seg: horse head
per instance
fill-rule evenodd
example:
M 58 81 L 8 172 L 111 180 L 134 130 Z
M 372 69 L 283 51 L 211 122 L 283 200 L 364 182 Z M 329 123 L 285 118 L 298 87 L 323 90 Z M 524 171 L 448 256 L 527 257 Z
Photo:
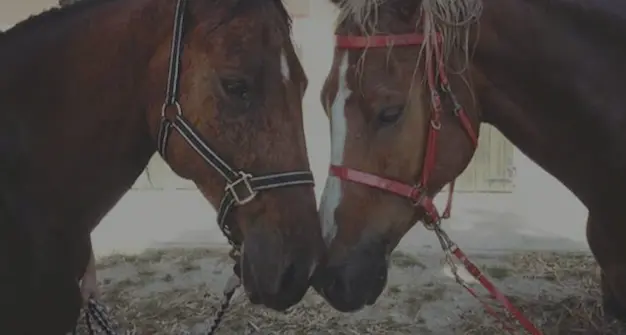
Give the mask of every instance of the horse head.
M 302 100 L 308 81 L 296 55 L 290 37 L 290 19 L 280 0 L 230 1 L 178 1 L 177 13 L 173 15 L 174 33 L 166 36 L 149 62 L 148 95 L 152 104 L 147 110 L 148 122 L 159 151 L 176 174 L 194 182 L 203 194 L 218 210 L 218 222 L 232 245 L 241 247 L 240 274 L 251 301 L 277 309 L 284 309 L 299 301 L 308 288 L 309 280 L 323 246 L 321 238 L 303 127 Z M 163 106 L 163 86 L 166 82 L 167 88 Z
M 474 153 L 478 134 L 479 116 L 478 104 L 473 97 L 468 64 L 468 32 L 481 7 L 471 5 L 472 1 L 449 2 L 407 0 L 371 1 L 335 0 L 340 10 L 333 64 L 322 91 L 321 99 L 331 125 L 331 165 L 320 207 L 323 235 L 329 248 L 325 265 L 318 268 L 314 286 L 338 310 L 351 311 L 373 303 L 381 293 L 386 282 L 390 253 L 418 219 L 437 224 L 440 216 L 432 202 L 434 196 L 465 169 Z

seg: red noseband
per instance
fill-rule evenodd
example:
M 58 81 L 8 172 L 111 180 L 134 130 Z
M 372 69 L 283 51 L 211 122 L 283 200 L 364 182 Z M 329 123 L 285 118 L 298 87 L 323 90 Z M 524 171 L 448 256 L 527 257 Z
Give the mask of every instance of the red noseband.
M 410 199 L 414 206 L 422 206 L 426 212 L 426 216 L 434 222 L 438 222 L 440 218 L 438 211 L 434 205 L 431 197 L 428 197 L 418 185 L 411 185 L 357 170 L 341 166 L 331 164 L 329 174 L 344 180 L 353 182 L 365 185 L 387 191 L 406 198 Z

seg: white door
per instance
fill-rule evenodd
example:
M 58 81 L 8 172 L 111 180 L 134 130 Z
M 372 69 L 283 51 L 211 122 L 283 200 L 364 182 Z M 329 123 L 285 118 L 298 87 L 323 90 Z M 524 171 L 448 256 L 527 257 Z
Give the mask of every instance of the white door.
M 479 145 L 473 158 L 466 170 L 459 176 L 455 190 L 461 192 L 512 192 L 514 187 L 513 178 L 514 171 L 513 158 L 515 148 L 497 129 L 492 126 L 482 123 L 479 141 Z

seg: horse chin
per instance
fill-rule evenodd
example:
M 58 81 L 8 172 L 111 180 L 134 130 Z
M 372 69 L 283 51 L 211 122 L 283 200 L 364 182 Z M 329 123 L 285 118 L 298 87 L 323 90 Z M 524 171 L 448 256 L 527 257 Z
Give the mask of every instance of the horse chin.
M 341 298 L 337 298 L 336 294 L 331 291 L 331 288 L 325 287 L 314 286 L 315 291 L 328 303 L 335 309 L 341 312 L 348 313 L 352 313 L 361 310 L 367 306 L 371 306 L 374 305 L 382 293 L 382 292 L 386 284 L 381 284 L 380 288 L 362 296 L 363 299 L 359 299 L 359 301 L 355 301 L 349 302 Z
M 375 304 L 377 300 L 380 296 L 383 290 L 384 289 L 380 289 L 380 290 L 378 293 L 370 295 L 369 297 L 370 298 L 365 301 L 366 306 L 371 306 Z M 386 285 L 387 284 L 380 286 L 384 288 Z
M 387 282 L 388 271 L 386 266 L 386 262 L 376 262 L 373 258 L 369 264 L 345 263 L 340 265 L 320 267 L 313 277 L 312 283 L 315 290 L 335 309 L 342 312 L 354 312 L 360 310 L 366 306 L 370 306 L 374 304 L 383 292 Z
M 310 276 L 316 259 L 307 253 L 297 254 L 286 252 L 276 236 L 263 230 L 258 230 L 253 234 L 249 231 L 240 259 L 240 267 L 239 274 L 246 292 L 252 304 L 262 305 L 278 311 L 283 311 L 301 301 L 308 289 Z

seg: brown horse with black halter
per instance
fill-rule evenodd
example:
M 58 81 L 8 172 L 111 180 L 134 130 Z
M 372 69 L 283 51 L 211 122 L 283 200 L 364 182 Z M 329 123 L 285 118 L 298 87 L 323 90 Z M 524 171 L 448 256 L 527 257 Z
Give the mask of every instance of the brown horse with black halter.
M 626 2 L 605 0 L 334 0 L 341 8 L 334 62 L 321 96 L 332 127 L 332 163 L 321 206 L 324 234 L 330 248 L 326 265 L 318 267 L 315 286 L 339 310 L 352 311 L 374 302 L 385 286 L 389 253 L 418 219 L 437 225 L 440 217 L 430 199 L 463 171 L 474 153 L 479 121 L 491 123 L 526 154 L 570 189 L 589 208 L 588 239 L 591 249 L 603 271 L 602 286 L 606 310 L 626 321 L 626 213 L 622 197 L 626 184 L 626 86 L 626 62 Z
M 309 285 L 309 279 L 323 247 L 303 129 L 301 105 L 307 81 L 290 41 L 290 19 L 280 0 L 90 0 L 35 16 L 0 34 L 0 278 L 0 334 L 65 334 L 75 326 L 81 302 L 77 280 L 83 275 L 90 254 L 89 233 L 132 185 L 157 149 L 179 176 L 193 180 L 207 199 L 218 211 L 219 224 L 235 247 L 243 245 L 239 262 L 243 283 L 250 300 L 281 311 L 301 300 Z

